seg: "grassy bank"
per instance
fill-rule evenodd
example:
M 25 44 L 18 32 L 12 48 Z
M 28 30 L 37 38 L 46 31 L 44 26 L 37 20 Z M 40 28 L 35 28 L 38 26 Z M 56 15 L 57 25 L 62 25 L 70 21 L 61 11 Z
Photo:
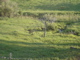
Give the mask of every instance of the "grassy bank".
M 23 18 L 19 17 L 21 18 L 13 18 L 0 20 L 0 56 L 4 56 L 8 57 L 10 52 L 13 53 L 13 57 L 16 58 L 31 58 L 35 60 L 53 60 L 51 59 L 58 60 L 69 60 L 71 59 L 78 60 L 78 59 L 80 55 L 80 37 L 76 35 L 65 33 L 61 33 L 53 31 L 47 31 L 47 33 L 46 37 L 43 37 L 44 32 L 43 31 L 43 30 L 35 30 L 37 29 L 39 29 L 43 26 L 45 25 L 40 21 L 38 19 L 27 17 L 21 17 Z M 73 28 L 75 27 L 78 31 L 79 29 L 80 28 L 76 26 L 78 25 L 79 27 L 80 24 L 79 22 L 75 23 L 70 25 L 74 27 L 71 27 Z M 28 29 L 35 29 L 33 35 L 29 33 Z M 64 23 L 63 21 L 64 25 L 66 25 L 65 21 Z M 63 23 L 58 23 L 61 24 L 61 26 L 63 26 L 62 24 Z M 58 22 L 55 22 L 56 25 Z M 73 47 L 75 48 L 70 48 Z M 58 15 L 57 17 L 59 17 Z
M 80 0 L 47 0 L 29 0 L 11 0 L 14 1 L 18 4 L 18 9 L 20 10 L 17 15 L 14 12 L 14 16 L 9 17 L 3 17 L 6 12 L 10 10 L 8 10 L 4 9 L 4 15 L 1 11 L 2 17 L 0 17 L 0 60 L 8 60 L 10 59 L 5 59 L 6 57 L 9 58 L 9 54 L 12 53 L 12 58 L 21 58 L 19 59 L 11 59 L 14 60 L 79 60 L 80 58 Z M 44 38 L 44 30 L 45 26 L 42 20 L 46 20 L 42 18 L 45 15 L 49 15 L 49 17 L 47 16 L 46 18 L 52 17 L 51 20 L 55 20 L 54 21 L 53 23 L 48 21 L 46 21 L 46 35 Z M 2 6 L 4 5 L 2 2 Z M 16 7 L 15 9 L 17 9 Z M 13 12 L 13 9 L 12 10 Z M 27 59 L 24 59 L 25 58 Z

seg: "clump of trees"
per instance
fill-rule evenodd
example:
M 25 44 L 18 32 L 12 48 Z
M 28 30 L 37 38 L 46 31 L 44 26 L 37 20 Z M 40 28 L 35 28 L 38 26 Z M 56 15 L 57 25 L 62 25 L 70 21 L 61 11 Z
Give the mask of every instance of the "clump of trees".
M 13 2 L 9 0 L 0 0 L 0 16 L 3 17 L 12 17 L 18 14 L 16 13 L 19 11 L 18 6 L 16 2 Z

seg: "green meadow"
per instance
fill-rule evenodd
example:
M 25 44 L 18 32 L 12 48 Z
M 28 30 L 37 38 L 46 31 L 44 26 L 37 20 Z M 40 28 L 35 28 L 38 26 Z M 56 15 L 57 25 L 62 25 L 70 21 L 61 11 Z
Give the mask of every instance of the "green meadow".
M 44 35 L 44 31 L 39 28 L 44 27 L 44 24 L 36 18 L 37 19 L 30 17 L 20 17 L 18 18 L 6 18 L 4 19 L 3 17 L 3 20 L 0 20 L 0 55 L 2 56 L 9 57 L 9 53 L 12 53 L 13 54 L 13 58 L 30 58 L 34 60 L 70 60 L 70 59 L 74 60 L 78 60 L 80 55 L 80 36 L 79 36 L 72 34 L 63 32 L 61 33 L 54 31 L 47 31 L 46 33 L 46 37 L 42 36 Z M 80 31 L 80 22 L 76 22 L 78 23 L 73 23 L 67 28 L 70 29 L 74 29 L 75 26 L 75 29 Z M 58 23 L 60 26 L 60 23 L 62 27 L 66 25 L 66 23 L 64 22 L 55 22 L 56 26 Z M 34 30 L 33 35 L 29 33 L 28 29 L 34 29 L 35 31 Z M 56 16 L 60 19 L 61 16 Z M 73 47 L 75 48 L 70 48 Z
M 11 1 L 16 1 L 21 9 L 27 11 L 25 10 L 32 11 L 38 11 L 36 10 L 40 11 L 42 10 L 42 11 L 46 10 L 44 11 L 52 11 L 50 10 L 54 11 L 53 10 L 57 11 L 55 10 L 59 11 L 57 10 L 62 11 L 80 11 L 80 0 L 46 0 L 48 1 L 44 0 L 34 0 L 36 1 L 32 0 L 13 0 Z
M 80 0 L 47 0 L 14 0 L 10 0 L 16 2 L 18 5 L 18 9 L 20 9 L 17 16 L 15 8 L 13 10 L 11 7 L 16 7 L 14 3 L 10 8 L 10 6 L 6 5 L 10 9 L 7 14 L 5 7 L 3 10 L 0 10 L 0 60 L 9 60 L 9 59 L 5 59 L 10 57 L 9 54 L 12 53 L 12 58 L 20 58 L 18 59 L 10 59 L 12 60 L 80 60 Z M 47 19 L 51 19 L 55 22 L 51 23 L 53 22 L 46 21 L 46 36 L 44 36 L 44 31 L 45 33 L 44 27 L 45 29 L 44 18 L 42 22 L 41 20 L 44 15 L 50 15 L 45 18 Z M 13 13 L 14 12 L 13 16 L 9 16 L 12 10 L 12 12 Z M 5 6 L 5 4 L 2 4 L 2 6 Z M 9 2 L 8 2 L 9 4 L 11 3 Z M 0 8 L 1 9 L 1 5 Z M 3 15 L 2 13 L 3 11 Z M 19 14 L 20 12 L 20 16 Z

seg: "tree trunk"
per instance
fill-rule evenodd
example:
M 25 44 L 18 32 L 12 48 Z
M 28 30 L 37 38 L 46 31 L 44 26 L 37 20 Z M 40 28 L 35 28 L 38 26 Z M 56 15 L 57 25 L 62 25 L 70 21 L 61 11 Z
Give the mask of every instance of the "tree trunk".
M 44 23 L 45 28 L 44 29 L 44 37 L 46 37 L 46 20 Z

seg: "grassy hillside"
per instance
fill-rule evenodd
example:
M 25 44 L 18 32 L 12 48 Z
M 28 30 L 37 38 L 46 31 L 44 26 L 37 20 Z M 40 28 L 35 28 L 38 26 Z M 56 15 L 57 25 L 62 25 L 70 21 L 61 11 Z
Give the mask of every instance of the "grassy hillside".
M 32 35 L 31 33 L 30 35 L 28 29 L 39 29 L 39 25 L 41 28 L 43 25 L 43 23 L 39 21 L 38 20 L 33 18 L 28 18 L 28 17 L 26 18 L 13 18 L 0 20 L 0 56 L 4 56 L 8 57 L 10 52 L 13 53 L 13 57 L 18 58 L 30 58 L 34 60 L 53 60 L 51 59 L 58 60 L 65 60 L 63 59 L 68 60 L 66 59 L 70 60 L 73 59 L 71 60 L 75 59 L 73 60 L 78 60 L 80 56 L 80 36 L 75 35 L 71 34 L 61 33 L 56 33 L 53 31 L 47 31 L 47 33 L 46 37 L 43 37 L 43 33 L 44 34 L 42 30 L 38 31 L 40 30 L 35 30 L 34 34 Z M 75 23 L 70 26 L 72 26 L 76 28 L 78 31 L 80 28 L 77 26 L 80 26 L 80 25 L 79 21 L 78 23 Z M 62 25 L 62 26 L 66 24 L 64 22 L 60 24 Z M 70 47 L 74 47 L 74 48 L 70 48 Z M 75 47 L 77 49 L 74 49 Z M 78 27 L 75 27 L 76 26 Z
M 21 9 L 23 13 L 23 16 L 17 15 L 14 18 L 0 17 L 0 60 L 5 60 L 1 57 L 9 57 L 10 52 L 11 53 L 13 54 L 12 57 L 15 58 L 27 58 L 25 59 L 24 60 L 79 60 L 80 58 L 80 11 L 80 0 L 13 0 L 11 1 L 16 1 Z M 56 17 L 56 21 L 53 23 L 49 23 L 47 20 L 47 26 L 46 37 L 44 37 L 44 23 L 41 21 L 40 20 L 44 15 L 45 14 L 51 14 L 53 17 L 53 21 Z M 24 59 L 12 59 L 15 60 L 22 60 Z M 31 30 L 32 32 L 29 31 Z M 6 60 L 8 59 L 4 59 Z
M 79 11 L 80 10 L 79 6 L 80 8 L 80 0 L 46 0 L 48 1 L 44 0 L 34 0 L 36 1 L 32 0 L 12 0 L 15 1 L 20 5 L 18 6 L 22 8 L 22 10 L 61 10 L 74 11 Z

